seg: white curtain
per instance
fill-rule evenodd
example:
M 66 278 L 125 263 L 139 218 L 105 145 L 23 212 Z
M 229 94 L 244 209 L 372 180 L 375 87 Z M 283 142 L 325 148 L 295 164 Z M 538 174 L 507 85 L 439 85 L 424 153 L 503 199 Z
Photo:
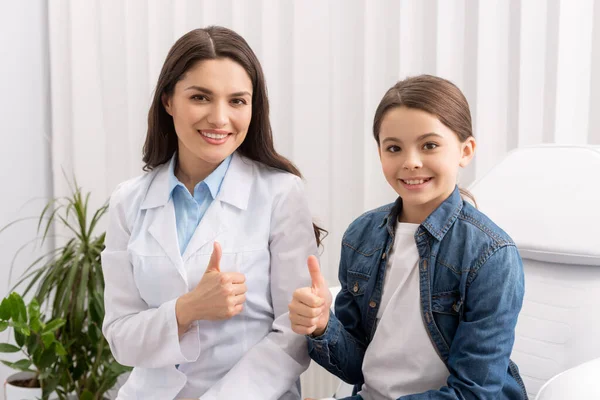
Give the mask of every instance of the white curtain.
M 464 91 L 472 107 L 478 150 L 474 164 L 460 176 L 462 186 L 485 173 L 512 148 L 540 143 L 600 143 L 600 114 L 592 111 L 600 106 L 600 75 L 591 72 L 600 68 L 600 5 L 591 0 L 487 0 L 483 1 L 463 0 L 301 0 L 185 0 L 163 1 L 139 0 L 58 0 L 49 2 L 52 109 L 52 151 L 55 192 L 59 196 L 67 191 L 66 177 L 75 176 L 82 187 L 92 192 L 94 206 L 103 202 L 119 182 L 141 173 L 141 149 L 145 135 L 147 112 L 156 80 L 167 51 L 176 39 L 189 30 L 213 24 L 230 27 L 245 37 L 260 58 L 267 78 L 275 140 L 278 150 L 297 164 L 305 177 L 310 201 L 316 220 L 330 232 L 322 258 L 327 278 L 335 281 L 341 236 L 349 223 L 364 211 L 393 200 L 395 196 L 383 179 L 371 130 L 373 113 L 384 92 L 399 79 L 419 73 L 437 74 L 455 82 Z
M 141 173 L 141 148 L 145 137 L 147 112 L 156 80 L 167 51 L 176 39 L 191 29 L 216 24 L 232 28 L 245 37 L 261 60 L 267 78 L 276 148 L 298 165 L 305 177 L 310 203 L 317 221 L 330 232 L 322 258 L 325 276 L 335 284 L 341 237 L 348 224 L 362 212 L 393 200 L 396 196 L 383 180 L 371 130 L 373 113 L 384 92 L 399 79 L 419 73 L 436 74 L 454 81 L 465 93 L 471 105 L 479 148 L 473 165 L 460 176 L 463 187 L 484 174 L 512 148 L 542 143 L 600 144 L 600 74 L 591 72 L 600 70 L 600 4 L 590 0 L 376 0 L 180 0 L 168 1 L 136 0 L 54 0 L 49 2 L 49 33 L 51 66 L 52 152 L 55 195 L 68 193 L 66 177 L 75 176 L 82 187 L 92 192 L 93 207 L 104 202 L 118 183 Z M 335 381 L 312 374 L 306 395 L 321 396 L 331 393 Z

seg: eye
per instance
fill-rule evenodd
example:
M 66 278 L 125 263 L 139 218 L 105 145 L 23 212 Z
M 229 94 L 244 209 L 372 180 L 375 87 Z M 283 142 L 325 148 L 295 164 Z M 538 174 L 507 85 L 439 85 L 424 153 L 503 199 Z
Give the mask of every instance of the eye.
M 232 100 L 231 102 L 235 105 L 246 105 L 247 103 L 247 101 L 245 99 L 241 98 L 237 98 Z
M 399 146 L 395 145 L 390 145 L 392 146 L 388 146 L 386 150 L 387 151 L 391 153 L 396 153 L 400 151 L 401 150 Z
M 432 142 L 428 142 L 423 145 L 423 149 L 428 150 L 432 150 L 438 147 L 438 144 Z
M 208 98 L 204 95 L 201 94 L 198 94 L 191 96 L 191 99 L 195 101 L 208 101 Z

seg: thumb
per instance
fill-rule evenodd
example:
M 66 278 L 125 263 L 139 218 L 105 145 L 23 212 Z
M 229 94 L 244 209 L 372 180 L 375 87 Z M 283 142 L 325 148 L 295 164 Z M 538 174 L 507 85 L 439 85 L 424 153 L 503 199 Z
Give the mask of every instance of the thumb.
M 209 263 L 206 269 L 206 272 L 213 271 L 221 272 L 220 271 L 220 263 L 222 252 L 222 251 L 221 247 L 219 243 L 215 241 L 213 247 L 213 251 L 210 258 Z
M 315 256 L 312 255 L 308 257 L 307 263 L 309 272 L 311 277 L 312 285 L 313 289 L 327 288 L 327 286 L 324 278 L 320 271 L 320 266 L 318 261 Z

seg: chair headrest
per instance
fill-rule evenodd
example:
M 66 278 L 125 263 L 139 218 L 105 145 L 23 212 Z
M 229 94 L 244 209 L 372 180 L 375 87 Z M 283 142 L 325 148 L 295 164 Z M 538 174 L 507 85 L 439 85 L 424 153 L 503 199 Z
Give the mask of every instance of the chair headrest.
M 600 266 L 600 146 L 577 146 L 543 145 L 513 150 L 487 174 L 472 184 L 469 190 L 474 195 L 480 209 L 511 236 L 516 243 L 523 258 L 556 263 Z

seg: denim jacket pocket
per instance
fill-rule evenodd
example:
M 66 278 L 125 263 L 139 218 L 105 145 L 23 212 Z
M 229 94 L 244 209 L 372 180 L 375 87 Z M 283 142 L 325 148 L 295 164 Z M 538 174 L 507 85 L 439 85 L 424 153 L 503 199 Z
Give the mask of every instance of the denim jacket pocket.
M 462 304 L 459 291 L 447 291 L 433 294 L 431 306 L 435 323 L 440 333 L 443 338 L 448 350 L 456 332 L 462 313 Z
M 369 276 L 363 273 L 355 271 L 347 271 L 347 289 L 352 295 L 356 296 L 363 295 L 368 284 Z
M 457 316 L 459 315 L 462 307 L 462 302 L 460 299 L 460 291 L 450 291 L 448 292 L 443 292 L 437 293 L 432 295 L 432 303 L 431 308 L 434 313 L 450 315 Z

